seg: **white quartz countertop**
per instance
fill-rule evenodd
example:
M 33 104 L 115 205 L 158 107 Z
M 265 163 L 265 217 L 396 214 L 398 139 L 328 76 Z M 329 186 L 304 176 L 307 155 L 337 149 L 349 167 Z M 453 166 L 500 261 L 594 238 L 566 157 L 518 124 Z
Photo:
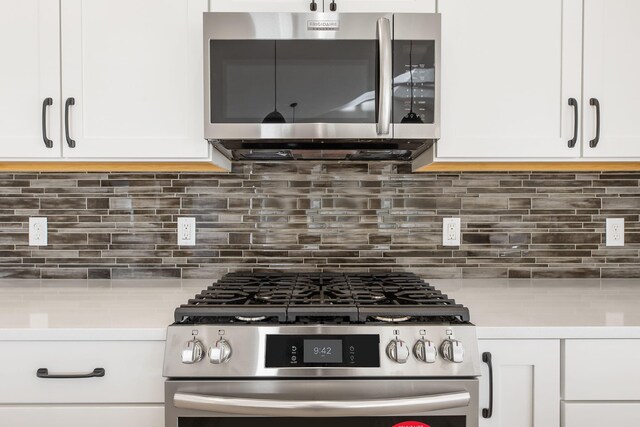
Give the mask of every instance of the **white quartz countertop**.
M 0 283 L 0 340 L 164 340 L 167 325 L 173 322 L 173 310 L 210 284 L 211 280 L 15 280 L 2 279 Z M 640 338 L 640 279 L 454 279 L 431 279 L 431 284 L 469 308 L 472 322 L 478 326 L 478 335 L 480 339 L 557 338 Z

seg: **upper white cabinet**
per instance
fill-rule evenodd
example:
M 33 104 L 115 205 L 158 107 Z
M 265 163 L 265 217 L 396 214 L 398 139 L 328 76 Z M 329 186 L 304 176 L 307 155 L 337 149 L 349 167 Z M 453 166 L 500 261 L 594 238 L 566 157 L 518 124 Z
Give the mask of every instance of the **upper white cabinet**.
M 433 13 L 436 9 L 435 0 L 346 0 L 335 0 L 335 8 L 337 12 L 360 12 L 364 13 L 369 12 L 381 12 L 409 13 L 426 12 Z M 325 12 L 330 12 L 332 0 L 324 0 L 325 8 Z
M 61 0 L 62 52 L 63 144 L 63 157 L 84 158 L 134 158 L 155 159 L 178 158 L 207 158 L 209 147 L 203 136 L 202 15 L 208 8 L 207 0 Z
M 483 362 L 480 383 L 480 427 L 560 427 L 560 340 L 480 340 L 479 347 L 481 354 L 487 352 L 491 354 L 493 370 L 493 412 L 489 418 L 483 418 L 482 410 L 490 407 L 489 385 L 491 378 L 487 364 Z
M 637 22 L 640 17 L 640 2 L 636 0 L 584 0 L 584 91 L 583 95 L 584 115 L 584 156 L 591 157 L 624 158 L 629 157 L 640 157 L 640 121 L 638 117 L 638 107 L 640 100 L 640 55 L 640 27 Z M 595 102 L 599 102 L 600 114 L 600 131 L 599 140 L 594 148 L 598 120 Z
M 47 158 L 60 156 L 60 97 L 59 0 L 0 0 L 0 55 L 2 62 L 0 69 L 0 157 L 12 159 L 27 158 Z M 45 143 L 45 136 L 43 132 L 43 109 L 45 122 L 46 138 L 52 142 Z
M 209 10 L 213 12 L 302 12 L 310 12 L 310 8 L 311 0 L 272 0 L 268 1 L 262 0 L 211 0 Z M 317 11 L 321 13 L 323 6 L 322 0 L 316 1 Z
M 569 99 L 575 99 L 578 104 L 581 98 L 581 0 L 448 0 L 439 2 L 438 8 L 442 15 L 442 137 L 437 146 L 437 158 L 535 158 L 580 157 L 579 134 L 574 148 L 569 147 L 568 141 L 574 137 L 574 115 L 578 106 L 569 106 Z
M 349 12 L 405 12 L 409 13 L 422 12 L 435 12 L 435 0 L 315 0 L 315 12 L 329 12 L 333 10 L 340 13 Z M 210 11 L 229 12 L 312 12 L 313 0 L 273 0 L 269 1 L 259 0 L 210 0 Z

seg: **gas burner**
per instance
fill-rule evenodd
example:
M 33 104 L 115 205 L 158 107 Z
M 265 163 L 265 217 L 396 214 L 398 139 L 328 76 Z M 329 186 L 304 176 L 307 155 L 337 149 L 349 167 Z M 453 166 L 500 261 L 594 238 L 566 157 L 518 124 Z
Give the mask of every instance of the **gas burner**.
M 362 273 L 358 274 L 340 273 L 230 273 L 176 310 L 174 319 L 180 323 L 214 321 L 221 324 L 221 318 L 244 322 L 283 323 L 309 323 L 311 318 L 316 323 L 422 322 L 427 323 L 469 323 L 468 310 L 434 288 L 412 273 Z
M 376 316 L 372 316 L 373 319 L 383 322 L 388 323 L 393 323 L 404 322 L 408 321 L 412 319 L 412 316 L 400 316 L 396 317 Z
M 239 321 L 246 322 L 258 322 L 266 320 L 267 317 L 265 316 L 248 317 L 242 316 L 235 316 L 235 319 Z

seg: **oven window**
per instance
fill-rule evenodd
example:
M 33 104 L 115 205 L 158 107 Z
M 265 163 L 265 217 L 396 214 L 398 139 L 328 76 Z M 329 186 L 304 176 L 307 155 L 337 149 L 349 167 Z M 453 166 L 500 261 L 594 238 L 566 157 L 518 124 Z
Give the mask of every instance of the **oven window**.
M 210 59 L 211 123 L 254 123 L 273 122 L 274 117 L 282 117 L 274 122 L 294 123 L 375 123 L 376 102 L 377 42 L 373 40 L 211 40 L 210 44 Z
M 393 123 L 401 123 L 430 124 L 434 122 L 435 88 L 435 42 L 422 40 L 415 41 L 405 40 L 397 40 L 393 42 L 394 47 L 393 72 L 394 76 L 393 101 Z
M 406 427 L 466 427 L 466 416 L 407 416 L 405 417 L 370 417 L 314 418 L 279 417 L 280 418 L 264 417 L 254 418 L 248 417 L 193 418 L 178 418 L 178 427 L 304 427 Z

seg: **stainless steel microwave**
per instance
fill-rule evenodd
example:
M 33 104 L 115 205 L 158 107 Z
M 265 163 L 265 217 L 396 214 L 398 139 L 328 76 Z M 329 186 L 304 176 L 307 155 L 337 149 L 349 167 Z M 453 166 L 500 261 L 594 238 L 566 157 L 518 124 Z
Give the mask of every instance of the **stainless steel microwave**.
M 436 14 L 316 13 L 231 13 L 209 12 L 204 14 L 205 137 L 234 160 L 255 159 L 333 158 L 338 159 L 413 159 L 433 144 L 440 134 L 440 16 Z

